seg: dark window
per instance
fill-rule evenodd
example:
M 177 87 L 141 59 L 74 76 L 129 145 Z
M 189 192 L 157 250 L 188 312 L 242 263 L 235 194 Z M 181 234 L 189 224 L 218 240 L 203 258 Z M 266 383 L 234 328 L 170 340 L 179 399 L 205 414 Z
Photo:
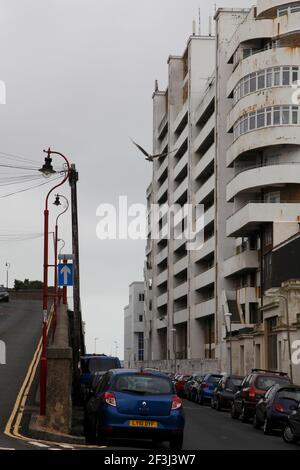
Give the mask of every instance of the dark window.
M 288 379 L 286 379 L 274 376 L 269 376 L 265 375 L 263 376 L 258 376 L 255 383 L 256 387 L 260 390 L 267 390 L 271 387 L 276 384 L 281 384 L 283 385 L 288 382 Z
M 143 332 L 139 332 L 138 335 L 138 359 L 139 361 L 143 361 L 144 359 L 144 334 Z
M 144 301 L 144 294 L 139 294 L 139 301 L 142 302 Z
M 143 322 L 143 315 L 139 315 L 139 322 Z

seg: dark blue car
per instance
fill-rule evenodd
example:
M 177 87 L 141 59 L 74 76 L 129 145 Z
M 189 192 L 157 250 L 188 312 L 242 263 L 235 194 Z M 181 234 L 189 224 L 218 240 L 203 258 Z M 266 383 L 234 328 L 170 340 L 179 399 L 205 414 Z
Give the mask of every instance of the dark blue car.
M 289 384 L 281 385 L 283 384 L 274 384 L 257 403 L 253 422 L 254 428 L 260 428 L 262 425 L 265 434 L 270 434 L 275 430 L 283 430 L 287 424 L 289 416 L 298 409 L 300 401 L 300 386 Z
M 211 374 L 207 374 L 197 388 L 198 388 L 198 400 L 197 400 L 199 404 L 203 405 L 204 403 L 209 401 L 211 404 L 211 400 L 213 396 L 214 391 L 218 384 L 221 379 L 222 379 L 223 375 L 219 374 L 209 373 Z
M 108 438 L 118 438 L 151 439 L 155 442 L 170 441 L 170 449 L 182 449 L 184 427 L 185 423 L 181 400 L 177 395 L 173 384 L 169 377 L 159 372 L 142 371 L 130 369 L 109 370 L 103 377 L 94 393 L 88 402 L 85 409 L 85 428 L 87 440 L 101 444 Z
M 80 389 L 81 397 L 83 402 L 85 401 L 85 397 L 89 395 L 89 391 L 90 391 L 93 380 L 96 373 L 105 372 L 110 369 L 114 369 L 121 368 L 121 364 L 119 358 L 110 356 L 103 354 L 95 355 L 97 354 L 87 354 L 80 357 Z

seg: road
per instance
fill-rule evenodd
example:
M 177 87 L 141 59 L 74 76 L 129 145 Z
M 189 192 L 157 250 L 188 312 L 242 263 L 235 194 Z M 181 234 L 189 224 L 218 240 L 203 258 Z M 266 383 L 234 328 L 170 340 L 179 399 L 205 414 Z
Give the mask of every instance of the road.
M 0 365 L 0 448 L 10 448 L 23 449 L 32 448 L 27 444 L 15 439 L 11 439 L 3 434 L 4 429 L 12 411 L 16 400 L 29 366 L 31 362 L 41 334 L 41 302 L 28 300 L 12 300 L 8 303 L 0 303 L 0 340 L 5 342 L 6 348 L 6 365 Z

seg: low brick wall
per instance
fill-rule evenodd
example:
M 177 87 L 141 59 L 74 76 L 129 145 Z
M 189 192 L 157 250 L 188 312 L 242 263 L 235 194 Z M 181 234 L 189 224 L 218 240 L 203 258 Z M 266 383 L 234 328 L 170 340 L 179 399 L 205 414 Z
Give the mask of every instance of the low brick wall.
M 189 373 L 198 372 L 202 374 L 211 372 L 216 373 L 220 373 L 220 367 L 218 359 L 187 359 L 183 360 L 176 360 L 176 371 L 183 373 Z M 155 368 L 161 371 L 166 371 L 175 372 L 175 360 L 157 360 L 155 361 L 151 361 L 137 362 L 136 367 L 146 367 Z

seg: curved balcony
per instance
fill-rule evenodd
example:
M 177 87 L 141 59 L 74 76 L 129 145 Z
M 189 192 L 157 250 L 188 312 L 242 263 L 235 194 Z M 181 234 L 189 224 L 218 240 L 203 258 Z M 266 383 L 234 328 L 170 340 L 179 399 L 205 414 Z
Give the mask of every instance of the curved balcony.
M 285 203 L 270 203 L 253 201 L 247 203 L 245 206 L 238 210 L 227 219 L 226 226 L 226 236 L 231 237 L 243 237 L 248 236 L 255 232 L 260 228 L 262 224 L 273 222 L 297 223 L 297 219 L 300 214 L 300 203 L 287 202 Z
M 212 315 L 215 313 L 215 299 L 213 298 L 208 300 L 207 300 L 197 304 L 195 307 L 194 318 L 197 319 Z
M 271 38 L 273 35 L 273 20 L 257 21 L 254 17 L 247 20 L 239 26 L 234 34 L 231 39 L 228 46 L 228 60 L 230 60 L 234 53 L 237 48 L 237 46 L 246 41 L 265 38 Z
M 175 325 L 187 322 L 188 316 L 188 312 L 186 308 L 179 311 L 175 312 L 174 313 L 173 320 L 173 324 Z
M 298 2 L 294 2 L 291 0 L 257 0 L 257 17 L 260 18 L 275 18 L 277 15 L 277 8 L 286 5 L 288 5 L 292 3 L 300 3 Z
M 225 260 L 224 265 L 224 277 L 229 277 L 239 275 L 246 272 L 258 269 L 259 265 L 258 255 L 258 251 L 254 250 L 246 250 L 237 254 Z
M 300 184 L 300 163 L 291 163 L 287 164 L 277 164 L 253 168 L 244 171 L 240 173 L 231 180 L 227 186 L 227 202 L 232 202 L 236 195 L 244 191 L 249 191 L 249 189 L 260 188 L 260 187 L 284 184 Z
M 227 166 L 231 166 L 237 157 L 246 152 L 266 147 L 286 144 L 291 145 L 300 145 L 300 136 L 299 127 L 290 125 L 283 125 L 279 126 L 276 126 L 261 128 L 246 133 L 237 138 L 233 144 L 228 149 L 226 158 L 227 162 Z
M 282 66 L 299 66 L 300 60 L 300 47 L 278 47 L 270 49 L 263 50 L 241 61 L 228 80 L 227 89 L 227 97 L 229 97 L 240 80 L 247 75 L 262 70 L 273 67 Z
M 293 95 L 294 89 L 289 86 L 277 86 L 279 87 L 268 88 L 262 89 L 254 93 L 247 95 L 239 100 L 228 115 L 227 120 L 227 132 L 229 132 L 240 117 L 249 112 L 259 109 L 268 107 L 286 105 L 286 103 L 291 103 L 292 93 Z

